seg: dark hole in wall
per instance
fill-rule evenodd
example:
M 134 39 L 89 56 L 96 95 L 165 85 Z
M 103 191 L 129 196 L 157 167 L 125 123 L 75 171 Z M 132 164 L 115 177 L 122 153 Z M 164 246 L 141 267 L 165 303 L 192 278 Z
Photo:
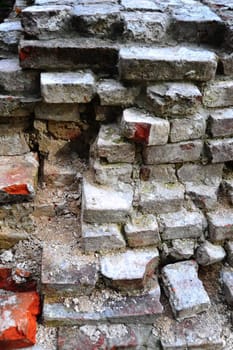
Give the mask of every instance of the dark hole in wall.
M 13 8 L 15 1 L 16 0 L 0 0 L 0 22 L 1 24 L 4 20 L 4 19 L 8 17 Z

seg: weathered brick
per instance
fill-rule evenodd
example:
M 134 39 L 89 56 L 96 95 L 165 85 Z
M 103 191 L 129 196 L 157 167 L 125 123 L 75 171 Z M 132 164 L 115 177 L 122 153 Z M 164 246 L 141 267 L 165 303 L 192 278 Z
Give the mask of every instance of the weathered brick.
M 26 117 L 31 115 L 34 109 L 36 102 L 38 102 L 38 98 L 30 97 L 15 96 L 9 95 L 1 95 L 0 93 L 0 116 L 9 118 L 10 117 Z
M 209 128 L 210 132 L 213 137 L 229 136 L 233 135 L 233 113 L 232 108 L 226 108 L 228 109 L 223 109 L 217 110 L 210 112 L 209 121 Z
M 169 257 L 174 261 L 188 260 L 194 256 L 195 244 L 195 240 L 191 239 L 175 239 L 171 241 L 171 246 L 169 249 Z
M 196 114 L 196 115 L 184 118 L 174 119 L 171 120 L 171 124 L 170 139 L 171 142 L 178 142 L 187 140 L 200 139 L 204 137 L 205 136 L 206 124 L 206 118 L 202 115 L 200 114 Z
M 15 201 L 27 200 L 33 198 L 35 195 L 37 182 L 38 168 L 39 165 L 35 154 L 29 153 L 24 156 L 20 156 L 8 157 L 4 156 L 0 157 L 0 203 L 5 203 Z
M 211 241 L 219 241 L 232 238 L 233 220 L 233 214 L 231 209 L 222 209 L 220 208 L 214 212 L 210 212 L 207 214 L 207 218 L 209 225 L 209 236 Z
M 37 287 L 37 282 L 31 278 L 31 273 L 28 271 L 24 269 L 15 268 L 13 269 L 11 265 L 7 265 L 3 264 L 5 265 L 0 265 L 0 290 L 2 290 L 14 292 L 32 292 L 36 291 Z M 19 282 L 19 280 L 16 280 L 15 276 L 18 276 L 22 278 L 21 281 L 23 282 Z
M 79 124 L 78 124 L 74 122 L 64 122 L 48 121 L 48 130 L 50 134 L 54 137 L 58 139 L 67 140 L 73 140 L 73 141 L 78 138 L 81 134 L 81 130 Z
M 79 33 L 86 35 L 93 35 L 96 37 L 115 39 L 122 34 L 123 26 L 121 20 L 120 11 L 120 7 L 118 4 L 104 1 L 102 3 L 98 4 L 93 3 L 86 6 L 86 4 L 82 4 L 75 6 L 72 12 L 72 25 L 75 30 Z
M 161 213 L 174 212 L 180 210 L 182 205 L 184 201 L 184 187 L 179 183 L 169 184 L 156 182 L 154 181 L 147 182 L 141 181 L 139 189 L 139 208 L 145 213 L 157 213 L 155 214 Z
M 225 138 L 227 139 L 212 140 L 208 140 L 206 147 L 207 147 L 207 151 L 210 157 L 212 163 L 221 163 L 233 160 L 233 139 L 231 138 Z
M 76 175 L 77 175 L 77 170 L 71 166 L 70 166 L 66 164 L 62 165 L 58 164 L 55 164 L 50 161 L 45 159 L 44 163 L 43 172 L 43 180 L 46 184 L 47 186 L 60 187 L 69 186 L 74 183 Z
M 203 104 L 207 107 L 213 108 L 220 107 L 218 108 L 232 106 L 233 104 L 233 81 L 231 80 L 217 80 L 211 82 L 207 84 L 204 90 L 203 97 Z
M 139 93 L 139 88 L 135 87 L 126 87 L 121 83 L 115 80 L 111 79 L 103 79 L 98 82 L 97 89 L 97 93 L 100 99 L 100 104 L 103 106 L 129 106 L 134 104 L 136 97 Z
M 195 261 L 185 261 L 167 265 L 162 269 L 162 278 L 164 283 L 165 289 L 168 295 L 171 306 L 174 314 L 177 319 L 182 319 L 194 316 L 197 314 L 206 310 L 210 307 L 210 300 L 207 293 L 204 288 L 202 282 L 198 278 L 197 272 L 198 266 Z
M 70 14 L 72 7 L 65 5 L 57 5 L 48 4 L 40 6 L 30 6 L 25 8 L 21 13 L 21 17 L 22 25 L 26 34 L 32 37 L 40 39 L 44 39 L 62 37 L 65 32 L 69 30 L 69 24 Z
M 132 186 L 121 183 L 116 188 L 112 187 L 102 186 L 95 185 L 85 179 L 83 182 L 82 195 L 82 212 L 84 221 L 95 223 L 110 223 L 125 222 L 127 217 L 130 213 L 132 208 L 133 194 Z
M 152 115 L 142 110 L 134 108 L 130 108 L 123 111 L 123 116 L 121 122 L 121 126 L 123 135 L 127 138 L 131 139 L 136 142 L 148 145 L 148 146 L 157 145 L 162 145 L 167 143 L 169 134 L 170 126 L 168 121 L 164 119 L 155 117 Z
M 185 209 L 181 209 L 183 210 L 172 213 L 162 214 L 159 215 L 159 224 L 161 235 L 162 240 L 169 240 L 187 238 L 198 238 L 203 234 L 206 227 L 207 226 L 206 221 L 204 216 L 201 212 L 197 211 L 188 211 Z
M 114 224 L 94 224 L 96 223 L 90 224 L 82 222 L 82 239 L 83 245 L 85 252 L 97 252 L 113 250 L 123 248 L 127 245 L 126 244 L 122 234 L 120 225 Z
M 140 169 L 140 179 L 144 181 L 147 181 L 151 179 L 156 181 L 157 182 L 164 182 L 169 183 L 169 182 L 173 183 L 177 181 L 177 179 L 175 171 L 175 166 L 171 164 L 167 165 L 168 164 L 164 165 L 143 165 Z
M 4 292 L 2 291 L 0 294 L 0 313 L 1 317 L 0 338 L 0 347 L 3 349 L 10 349 L 26 347 L 35 344 L 36 330 L 36 316 L 40 313 L 39 302 L 39 295 L 35 292 L 18 293 Z
M 197 164 L 184 164 L 179 170 L 178 168 L 177 174 L 180 181 L 184 183 L 188 182 L 201 183 L 212 186 L 213 185 L 219 185 L 222 179 L 223 166 L 224 165 L 220 163 L 218 164 L 209 164 L 205 165 Z
M 224 193 L 227 198 L 227 199 L 229 202 L 229 203 L 233 204 L 233 180 L 229 179 L 227 179 L 222 182 L 222 188 Z
M 200 245 L 197 249 L 196 254 L 196 260 L 199 265 L 206 266 L 222 261 L 225 257 L 226 253 L 222 246 L 217 245 L 219 246 L 213 244 L 208 241 L 206 241 Z
M 190 83 L 183 83 L 175 82 L 173 83 L 158 83 L 147 87 L 147 98 L 150 105 L 156 110 L 156 114 L 164 116 L 165 115 L 171 116 L 172 115 L 187 115 L 195 113 L 198 107 L 201 103 L 202 95 L 198 87 Z
M 144 11 L 160 11 L 161 9 L 161 7 L 156 3 L 152 0 L 143 0 L 139 2 L 135 2 L 134 0 L 122 0 L 121 3 L 125 10 L 133 11 L 137 10 Z
M 96 71 L 101 71 L 114 73 L 116 69 L 118 54 L 118 49 L 117 44 L 111 43 L 94 38 L 78 38 L 74 40 L 69 39 L 65 40 L 61 39 L 41 41 L 37 40 L 23 40 L 20 42 L 19 51 L 20 63 L 23 68 L 28 68 L 44 70 L 50 70 L 55 68 L 58 69 L 66 69 L 73 70 L 90 68 Z
M 158 245 L 160 241 L 159 231 L 158 228 L 158 224 L 155 216 L 151 214 L 134 213 L 126 223 L 124 229 L 125 234 L 128 245 L 133 248 L 136 247 L 140 247 L 152 245 Z
M 11 51 L 15 53 L 17 53 L 18 42 L 19 42 L 23 29 L 20 21 L 16 20 L 17 21 L 12 21 L 0 23 L 0 49 L 6 52 Z
M 155 278 L 153 288 L 148 291 L 139 294 L 135 296 L 123 296 L 119 294 L 115 294 L 112 296 L 110 291 L 103 289 L 101 293 L 91 296 L 82 296 L 78 298 L 78 303 L 74 305 L 66 306 L 62 303 L 52 303 L 48 300 L 45 300 L 43 310 L 44 320 L 45 324 L 50 325 L 68 326 L 75 325 L 84 325 L 102 323 L 109 321 L 112 323 L 142 323 L 150 324 L 154 322 L 158 315 L 163 312 L 163 307 L 159 301 L 160 295 L 160 288 L 157 280 Z
M 134 46 L 136 47 L 126 47 L 120 49 L 119 58 L 119 70 L 121 79 L 126 80 L 145 81 L 172 80 L 170 81 L 189 79 L 187 80 L 207 81 L 214 78 L 217 65 L 216 55 L 208 50 L 192 49 L 186 47 L 158 48 L 157 47 L 153 48 L 140 47 Z
M 228 304 L 233 305 L 233 271 L 230 269 L 224 269 L 221 271 L 221 275 L 223 286 L 223 288 L 226 300 L 227 300 Z
M 186 162 L 195 161 L 200 159 L 203 148 L 203 142 L 199 140 L 193 140 L 195 141 L 190 141 L 164 145 L 160 146 L 155 146 L 145 147 L 143 151 L 143 157 L 145 164 L 150 165 L 150 164 L 177 163 L 181 163 Z
M 93 74 L 89 72 L 65 72 L 63 73 L 41 73 L 41 93 L 43 98 L 45 102 L 50 103 L 85 103 L 90 102 L 94 95 L 95 91 L 95 78 Z
M 78 122 L 80 119 L 79 111 L 79 107 L 78 104 L 68 103 L 62 104 L 58 103 L 54 104 L 54 103 L 49 104 L 45 103 L 38 103 L 35 108 L 35 116 L 37 119 L 46 120 L 52 120 L 58 122 L 63 121 L 68 122 Z
M 122 19 L 124 24 L 124 28 L 123 37 L 128 40 L 137 41 L 141 41 L 144 43 L 160 43 L 164 39 L 169 23 L 169 19 L 167 15 L 160 12 L 152 12 L 146 11 L 148 12 L 137 10 L 137 12 L 128 12 L 122 13 Z
M 224 75 L 229 76 L 233 75 L 233 54 L 228 54 L 222 53 L 224 54 L 220 55 L 220 62 L 222 63 Z
M 230 266 L 233 267 L 233 241 L 227 241 L 224 247 L 227 253 L 227 261 Z
M 135 145 L 129 142 L 122 137 L 121 132 L 118 126 L 114 124 L 108 125 L 102 125 L 99 132 L 96 142 L 93 147 L 96 151 L 98 157 L 105 159 L 110 163 L 120 163 L 118 162 L 127 163 L 133 163 L 135 158 Z
M 28 234 L 25 232 L 16 230 L 12 230 L 7 227 L 1 227 L 0 232 L 0 249 L 9 249 L 21 240 L 27 239 L 28 238 Z M 1 286 L 0 288 L 1 290 Z
M 84 294 L 90 294 L 92 290 L 93 290 L 98 279 L 98 259 L 90 255 L 89 256 L 83 255 L 76 249 L 72 248 L 66 244 L 59 245 L 58 243 L 53 245 L 44 245 L 42 256 L 42 270 L 41 275 L 42 289 L 43 293 L 50 297 L 57 298 L 63 296 L 68 296 Z
M 219 185 L 206 185 L 202 183 L 197 183 L 187 182 L 185 185 L 185 190 L 186 194 L 190 197 L 198 208 L 203 209 L 212 210 L 216 208 L 217 204 L 218 196 L 217 198 Z
M 0 156 L 16 156 L 28 153 L 30 150 L 28 145 L 25 139 L 25 136 L 21 133 L 16 133 L 10 134 L 6 133 L 5 135 L 0 135 Z
M 100 260 L 100 264 L 101 274 L 107 279 L 107 283 L 111 285 L 111 287 L 121 290 L 129 290 L 142 289 L 146 284 L 150 278 L 154 275 L 155 269 L 158 265 L 159 259 L 159 254 L 157 248 L 148 248 L 144 250 L 128 250 L 123 253 L 102 256 Z
M 219 16 L 215 13 L 208 7 L 195 2 L 189 4 L 181 3 L 181 6 L 176 6 L 171 10 L 172 14 L 172 21 L 171 32 L 175 40 L 182 41 L 195 42 L 199 44 L 202 43 L 217 44 L 221 44 L 224 38 L 224 30 L 225 28 L 224 23 Z
M 120 180 L 120 182 L 131 183 L 132 181 L 132 177 L 133 167 L 131 164 L 127 163 L 121 163 L 103 164 L 97 160 L 93 163 L 93 167 L 95 174 L 95 179 L 97 183 L 102 184 L 117 184 Z

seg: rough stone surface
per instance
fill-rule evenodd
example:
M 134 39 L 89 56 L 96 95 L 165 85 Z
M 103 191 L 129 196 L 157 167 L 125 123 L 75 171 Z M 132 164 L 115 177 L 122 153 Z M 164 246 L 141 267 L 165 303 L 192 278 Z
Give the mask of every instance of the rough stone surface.
M 98 260 L 93 256 L 87 256 L 83 255 L 76 249 L 72 249 L 67 245 L 55 245 L 44 245 L 42 257 L 42 270 L 41 274 L 42 290 L 43 293 L 50 297 L 57 298 L 62 296 L 79 295 L 84 293 L 89 295 L 93 289 L 98 279 Z
M 118 162 L 127 163 L 133 163 L 135 156 L 135 145 L 131 143 L 126 141 L 122 136 L 119 127 L 114 124 L 109 125 L 102 125 L 99 132 L 96 142 L 95 146 L 97 154 L 100 158 L 108 159 L 106 160 L 110 163 L 120 163 Z
M 118 294 L 111 295 L 108 290 L 102 290 L 102 293 L 88 297 L 85 296 L 79 297 L 77 305 L 65 305 L 61 303 L 51 303 L 47 300 L 45 300 L 43 311 L 45 324 L 50 325 L 66 326 L 77 325 L 96 325 L 97 323 L 105 323 L 108 321 L 112 323 L 147 323 L 153 323 L 159 314 L 163 313 L 163 308 L 159 300 L 160 296 L 160 288 L 156 279 L 153 288 L 147 292 L 134 296 L 122 296 Z
M 166 34 L 167 28 L 169 23 L 168 18 L 166 14 L 146 11 L 142 12 L 138 11 L 136 12 L 127 12 L 122 14 L 122 18 L 124 25 L 124 30 L 123 37 L 128 40 L 137 41 L 141 41 L 144 43 L 157 43 L 161 42 L 164 38 Z
M 100 104 L 104 106 L 128 106 L 132 105 L 135 101 L 136 97 L 139 93 L 139 89 L 136 87 L 126 87 L 121 83 L 115 80 L 111 79 L 103 79 L 98 82 L 97 87 L 97 93 L 100 99 Z
M 131 217 L 126 223 L 124 227 L 125 234 L 128 245 L 132 248 L 145 246 L 152 245 L 156 245 L 160 242 L 160 238 L 159 233 L 158 224 L 155 216 L 151 214 L 134 213 Z
M 213 212 L 211 212 L 207 213 L 207 217 L 209 225 L 209 236 L 211 241 L 219 241 L 232 238 L 233 218 L 233 214 L 231 209 L 225 209 L 219 208 L 219 209 Z
M 165 287 L 166 288 L 170 303 L 174 314 L 177 319 L 182 319 L 194 316 L 198 313 L 202 312 L 206 310 L 210 307 L 210 300 L 201 282 L 198 278 L 197 271 L 198 267 L 195 261 L 187 261 L 185 262 L 179 262 L 174 264 L 166 265 L 162 270 L 162 276 Z
M 16 156 L 28 153 L 30 150 L 28 145 L 26 142 L 24 135 L 21 133 L 17 133 L 15 134 L 10 134 L 0 135 L 0 156 Z
M 171 123 L 170 140 L 172 142 L 177 142 L 196 139 L 200 139 L 204 137 L 205 136 L 206 126 L 206 118 L 200 114 L 196 114 L 196 115 L 180 119 L 172 119 Z
M 206 241 L 200 245 L 197 249 L 196 254 L 196 259 L 198 264 L 203 266 L 207 266 L 221 261 L 225 258 L 226 254 L 225 250 L 220 246 L 215 245 L 207 241 Z
M 120 290 L 141 289 L 145 286 L 149 279 L 154 275 L 155 269 L 158 265 L 159 259 L 159 253 L 157 248 L 147 248 L 144 250 L 127 250 L 126 252 L 115 254 L 110 255 L 110 254 L 101 257 L 100 262 L 100 270 L 102 275 L 106 278 L 109 285 L 114 288 Z
M 9 50 L 15 53 L 17 53 L 17 47 L 23 30 L 21 24 L 21 22 L 17 20 L 13 21 L 12 21 L 0 23 L 0 49 L 4 51 L 8 51 Z
M 191 198 L 198 208 L 203 209 L 211 210 L 216 209 L 218 197 L 217 199 L 218 191 L 218 186 L 214 185 L 211 186 L 200 183 L 195 183 L 187 182 L 185 185 L 185 190 L 187 195 Z
M 232 108 L 226 108 L 228 109 L 224 109 L 216 110 L 210 113 L 209 122 L 209 129 L 213 137 L 222 137 L 229 136 L 233 135 L 233 113 Z
M 168 183 L 169 184 L 163 183 L 158 183 L 154 181 L 149 182 L 141 181 L 139 189 L 139 205 L 140 209 L 144 212 L 151 213 L 163 213 L 174 212 L 180 210 L 182 205 L 184 201 L 184 188 L 182 184 L 176 183 L 172 184 Z
M 29 97 L 25 97 L 8 95 L 1 95 L 0 93 L 0 113 L 1 117 L 5 117 L 9 118 L 14 117 L 23 117 L 30 116 L 32 113 L 35 106 L 35 103 L 38 102 L 38 98 Z
M 231 80 L 225 80 L 221 81 L 214 81 L 209 83 L 204 90 L 203 98 L 203 102 L 205 106 L 212 108 L 217 107 L 222 108 L 220 107 L 225 107 L 232 106 L 233 104 L 232 92 L 233 90 L 233 81 Z
M 82 191 L 83 203 L 82 202 L 83 219 L 88 222 L 95 223 L 118 223 L 125 222 L 127 217 L 130 213 L 132 208 L 133 193 L 132 186 L 121 183 L 120 182 L 118 188 L 114 188 L 105 186 L 98 186 L 91 183 L 84 179 Z
M 124 248 L 126 245 L 125 241 L 122 235 L 120 225 L 114 224 L 104 224 L 100 225 L 96 224 L 90 224 L 82 223 L 82 239 L 85 252 L 99 252 L 107 250 L 113 250 L 117 249 Z
M 78 104 L 66 104 L 68 103 L 62 104 L 59 103 L 53 104 L 40 103 L 36 105 L 35 112 L 35 116 L 37 119 L 44 120 L 51 120 L 59 122 L 60 121 L 78 122 L 79 120 L 79 109 Z
M 134 108 L 130 108 L 123 111 L 123 116 L 121 122 L 121 126 L 123 135 L 127 138 L 136 142 L 148 145 L 148 146 L 157 145 L 162 145 L 167 143 L 168 139 L 170 126 L 168 121 L 164 119 L 155 117 L 152 115 L 142 110 Z
M 204 216 L 201 212 L 195 211 L 188 211 L 185 209 L 181 209 L 183 210 L 177 212 L 164 214 L 160 214 L 159 218 L 161 237 L 164 240 L 168 240 L 190 238 L 196 238 L 200 237 L 203 233 L 206 226 L 206 221 Z
M 40 313 L 39 302 L 39 295 L 35 292 L 17 293 L 5 292 L 1 290 L 0 297 L 0 303 L 1 309 L 0 313 L 1 317 L 0 336 L 0 347 L 3 349 L 7 349 L 20 348 L 28 346 L 35 344 L 36 330 L 36 316 Z
M 29 153 L 24 156 L 20 156 L 8 157 L 4 156 L 0 157 L 0 203 L 5 203 L 25 200 L 32 199 L 35 195 L 37 182 L 38 168 L 39 165 L 37 160 L 37 156 L 33 153 Z
M 215 54 L 207 50 L 193 49 L 184 47 L 160 48 L 155 47 L 155 48 L 137 47 L 133 47 L 120 48 L 119 59 L 119 65 L 120 75 L 123 80 L 133 80 L 138 81 L 142 80 L 149 81 L 161 80 L 163 81 L 172 80 L 170 81 L 187 79 L 188 80 L 207 81 L 214 78 L 217 65 Z
M 220 163 L 224 162 L 231 161 L 233 160 L 233 142 L 232 138 L 225 138 L 227 139 L 212 140 L 208 140 L 207 146 L 207 150 L 210 157 L 212 163 Z
M 161 115 L 186 115 L 195 113 L 195 112 L 200 104 L 202 97 L 202 95 L 198 87 L 190 83 L 161 83 L 153 85 L 147 87 L 147 95 L 148 101 L 156 110 L 156 114 Z
M 177 172 L 179 180 L 184 183 L 189 182 L 193 182 L 198 183 L 202 182 L 206 185 L 219 185 L 222 179 L 223 164 L 213 164 L 215 165 L 210 164 L 206 165 L 196 164 L 184 164 Z
M 69 30 L 69 14 L 72 8 L 66 5 L 57 5 L 48 4 L 41 6 L 30 6 L 23 9 L 21 17 L 22 19 L 22 25 L 26 34 L 32 37 L 40 39 L 45 39 L 52 38 L 61 37 L 64 32 Z
M 199 160 L 203 149 L 203 145 L 202 141 L 198 140 L 193 140 L 195 141 L 190 141 L 171 144 L 161 145 L 163 146 L 157 146 L 145 147 L 143 153 L 144 162 L 149 165 L 151 164 L 172 163 L 176 163 L 189 162 Z
M 0 249 L 8 249 L 12 247 L 21 240 L 27 239 L 28 238 L 28 234 L 26 232 L 18 231 L 14 231 L 7 228 L 2 227 L 0 231 Z
M 169 250 L 169 255 L 173 260 L 178 261 L 183 260 L 187 260 L 194 256 L 195 242 L 194 240 L 188 239 L 174 239 L 172 242 L 172 246 Z
M 95 179 L 97 183 L 102 184 L 116 184 L 120 181 L 127 183 L 131 183 L 132 181 L 132 177 L 133 167 L 131 164 L 127 163 L 119 163 L 107 164 L 103 164 L 97 160 L 93 163 L 93 167 L 95 174 Z
M 230 269 L 223 269 L 221 273 L 222 282 L 223 284 L 223 288 L 226 300 L 227 300 L 228 304 L 233 305 L 233 271 Z
M 89 38 L 78 38 L 74 40 L 69 39 L 65 40 L 61 39 L 43 41 L 35 40 L 21 40 L 19 50 L 20 63 L 23 68 L 30 68 L 44 70 L 50 70 L 55 68 L 58 69 L 64 69 L 73 70 L 89 68 L 97 71 L 114 72 L 116 68 L 118 53 L 117 44 L 110 43 L 101 40 Z
M 90 101 L 93 97 L 95 90 L 95 79 L 92 73 L 88 72 L 66 72 L 64 73 L 41 73 L 41 90 L 42 96 L 45 102 L 50 103 L 86 103 Z

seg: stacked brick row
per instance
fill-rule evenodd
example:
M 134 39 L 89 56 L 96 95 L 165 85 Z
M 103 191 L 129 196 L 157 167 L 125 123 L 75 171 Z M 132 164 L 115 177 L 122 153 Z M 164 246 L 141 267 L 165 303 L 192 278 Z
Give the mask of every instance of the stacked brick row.
M 232 6 L 217 0 L 196 1 L 172 0 L 163 1 L 145 0 L 139 3 L 130 0 L 88 1 L 79 0 L 53 1 L 36 0 L 32 6 L 26 1 L 17 1 L 9 19 L 0 25 L 0 125 L 0 199 L 4 230 L 9 230 L 5 204 L 23 211 L 26 201 L 35 199 L 38 169 L 46 183 L 61 188 L 76 181 L 78 169 L 70 165 L 78 153 L 85 154 L 89 147 L 89 171 L 84 175 L 82 183 L 82 248 L 49 246 L 43 248 L 41 284 L 44 297 L 43 318 L 46 324 L 58 326 L 84 325 L 84 327 L 98 323 L 138 323 L 152 324 L 157 316 L 163 312 L 158 275 L 161 267 L 162 283 L 168 296 L 174 316 L 179 320 L 193 316 L 210 308 L 210 299 L 197 274 L 198 265 L 207 266 L 224 260 L 227 252 L 229 263 L 232 259 L 233 205 L 233 104 L 232 55 L 227 51 L 231 46 L 231 22 Z M 138 345 L 133 329 L 127 329 L 128 338 L 121 337 L 115 341 L 104 338 L 103 345 L 134 347 Z M 65 341 L 60 334 L 59 350 L 63 349 L 77 335 L 79 343 L 98 346 L 85 337 L 80 329 L 75 333 L 65 330 Z M 210 341 L 207 335 L 200 346 L 223 348 L 219 334 Z M 20 235 L 8 235 L 1 248 L 8 248 L 20 239 Z M 177 343 L 165 339 L 160 342 L 163 349 L 177 348 Z M 228 301 L 232 301 L 231 289 L 227 284 L 228 278 L 224 275 Z M 185 338 L 180 346 L 195 347 Z M 30 201 L 27 214 L 34 210 L 34 204 Z

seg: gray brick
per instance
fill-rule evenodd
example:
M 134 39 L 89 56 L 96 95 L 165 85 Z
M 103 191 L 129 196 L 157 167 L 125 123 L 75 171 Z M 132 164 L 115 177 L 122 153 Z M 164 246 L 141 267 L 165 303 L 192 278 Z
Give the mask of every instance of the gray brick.
M 198 208 L 208 210 L 212 210 L 216 208 L 218 199 L 217 197 L 218 193 L 218 187 L 220 186 L 215 185 L 211 185 L 211 186 L 203 184 L 204 183 L 195 183 L 187 182 L 185 185 L 186 193 L 193 201 Z
M 214 212 L 210 212 L 207 214 L 207 218 L 209 225 L 209 234 L 210 240 L 214 242 L 232 238 L 233 220 L 233 214 L 231 209 L 222 209 L 220 208 Z
M 95 185 L 85 179 L 83 182 L 82 197 L 82 213 L 84 221 L 92 223 L 118 223 L 125 222 L 127 217 L 130 213 L 132 209 L 133 193 L 132 186 L 121 183 L 120 182 L 118 188 L 109 187 L 105 186 Z
M 85 103 L 90 102 L 93 97 L 95 93 L 95 78 L 93 74 L 89 72 L 65 72 L 63 73 L 41 73 L 41 93 L 43 98 L 45 102 L 50 103 Z
M 92 292 L 98 279 L 98 272 L 99 268 L 98 259 L 90 255 L 86 256 L 81 254 L 78 250 L 71 247 L 65 244 L 55 244 L 51 245 L 43 246 L 42 261 L 42 269 L 41 280 L 43 293 L 53 298 L 69 296 L 80 295 L 84 293 L 89 294 Z
M 188 211 L 185 209 L 172 213 L 162 214 L 159 215 L 159 224 L 161 235 L 162 240 L 168 240 L 188 238 L 197 238 L 202 236 L 207 225 L 204 215 L 198 211 Z
M 179 180 L 184 183 L 189 182 L 194 182 L 198 183 L 202 182 L 204 184 L 212 186 L 213 185 L 219 185 L 222 179 L 223 165 L 223 164 L 219 163 L 221 164 L 209 164 L 205 165 L 197 164 L 185 164 L 180 168 L 179 168 L 177 172 Z
M 10 117 L 25 117 L 30 116 L 33 112 L 36 102 L 38 102 L 38 98 L 30 97 L 15 96 L 9 95 L 1 95 L 0 93 L 0 116 L 9 118 Z
M 184 188 L 182 184 L 176 183 L 172 184 L 168 183 L 169 184 L 163 183 L 158 183 L 154 181 L 146 182 L 141 181 L 139 189 L 139 206 L 141 210 L 145 213 L 163 213 L 179 211 L 184 201 Z
M 195 113 L 198 107 L 201 103 L 202 95 L 199 89 L 194 85 L 190 83 L 175 82 L 173 83 L 158 83 L 147 87 L 147 96 L 149 104 L 156 110 L 156 114 L 164 116 L 165 115 L 171 116 L 172 115 L 187 115 Z
M 222 80 L 218 80 L 211 82 L 205 87 L 203 97 L 203 102 L 205 106 L 213 108 L 220 107 L 225 107 L 232 106 L 233 104 L 233 81 L 231 80 L 226 80 L 220 81 Z
M 18 21 L 12 21 L 0 23 L 0 49 L 6 52 L 11 51 L 17 54 L 17 51 L 18 45 L 23 29 L 21 25 L 21 22 L 17 20 Z
M 157 12 L 143 12 L 138 11 L 136 12 L 128 12 L 122 13 L 122 18 L 124 25 L 124 30 L 123 37 L 128 40 L 137 41 L 141 41 L 144 43 L 158 43 L 162 42 L 166 34 L 167 29 L 169 24 L 169 19 L 167 15 L 160 12 L 156 13 Z
M 226 253 L 222 246 L 218 245 L 215 245 L 208 241 L 206 241 L 200 245 L 197 249 L 196 254 L 196 260 L 199 265 L 206 266 L 222 261 L 225 257 Z
M 206 118 L 200 114 L 196 114 L 196 115 L 184 118 L 174 119 L 171 120 L 171 127 L 170 138 L 171 142 L 177 142 L 196 139 L 200 139 L 204 137 L 206 128 Z
M 156 181 L 157 182 L 164 182 L 169 183 L 169 182 L 173 183 L 177 181 L 177 179 L 175 171 L 175 166 L 171 164 L 167 165 L 143 165 L 140 169 L 140 179 L 146 181 L 151 179 Z
M 227 179 L 222 182 L 222 188 L 229 202 L 229 203 L 233 204 L 233 180 L 229 179 Z
M 206 310 L 210 307 L 210 301 L 208 295 L 205 290 L 202 283 L 198 278 L 197 272 L 198 266 L 195 261 L 188 261 L 184 262 L 179 262 L 174 264 L 166 265 L 162 270 L 162 276 L 163 280 L 169 299 L 172 309 L 174 314 L 177 319 L 182 319 L 194 316 L 197 314 Z
M 31 6 L 27 7 L 22 11 L 21 15 L 22 21 L 22 25 L 26 34 L 30 36 L 35 37 L 39 39 L 49 39 L 62 37 L 65 32 L 69 30 L 69 24 L 70 14 L 72 7 L 65 5 L 48 4 L 40 6 Z
M 156 145 L 162 145 L 167 143 L 169 134 L 170 126 L 168 121 L 164 119 L 155 117 L 147 112 L 143 110 L 135 108 L 130 108 L 123 111 L 123 116 L 121 121 L 121 125 L 122 133 L 125 137 L 131 139 L 136 142 L 146 144 L 149 146 Z
M 223 286 L 223 288 L 226 300 L 227 300 L 228 304 L 233 305 L 233 271 L 230 269 L 224 269 L 221 271 L 221 275 Z
M 212 140 L 208 140 L 207 145 L 207 150 L 210 157 L 212 163 L 221 163 L 233 160 L 233 139 L 231 138 L 225 138 L 227 139 Z
M 89 224 L 82 222 L 82 239 L 83 245 L 85 252 L 96 252 L 113 250 L 117 249 L 124 248 L 126 245 L 125 241 L 121 233 L 121 229 L 119 225 L 115 224 L 103 224 L 101 225 L 93 223 L 94 224 Z
M 134 0 L 121 0 L 121 4 L 124 8 L 125 9 L 131 11 L 138 10 L 143 11 L 160 11 L 161 9 L 161 7 L 152 0 L 143 0 L 139 2 L 135 2 Z
M 156 47 L 147 48 L 135 46 L 136 47 L 126 47 L 120 49 L 119 58 L 119 65 L 120 77 L 124 80 L 149 81 L 162 80 L 169 81 L 189 79 L 189 80 L 206 81 L 214 78 L 217 65 L 216 55 L 208 50 L 192 49 L 185 47 L 160 48 Z
M 203 149 L 203 142 L 199 140 L 194 140 L 196 141 L 183 142 L 158 146 L 145 147 L 143 151 L 143 157 L 145 164 L 149 165 L 152 164 L 175 163 L 179 163 L 199 160 Z
M 209 129 L 211 133 L 212 136 L 215 137 L 228 136 L 233 135 L 233 112 L 232 108 L 226 108 L 228 109 L 223 109 L 217 110 L 210 112 L 209 123 Z
M 128 250 L 125 252 L 116 254 L 106 255 L 100 258 L 100 266 L 102 275 L 108 280 L 108 282 L 113 288 L 123 290 L 138 289 L 142 289 L 146 284 L 148 280 L 154 273 L 155 269 L 158 265 L 159 259 L 159 253 L 157 248 L 149 248 L 142 250 Z
M 130 218 L 126 223 L 124 227 L 125 234 L 128 245 L 133 248 L 136 247 L 140 247 L 152 245 L 158 245 L 160 238 L 159 234 L 158 225 L 155 215 L 149 214 L 133 213 Z
M 225 249 L 227 253 L 227 261 L 230 266 L 233 267 L 233 241 L 227 241 L 225 245 Z
M 122 136 L 121 131 L 117 125 L 113 124 L 109 125 L 102 125 L 99 132 L 96 142 L 93 147 L 96 152 L 98 157 L 106 159 L 110 163 L 120 163 L 118 162 L 127 163 L 133 163 L 135 158 L 135 145 L 131 143 L 126 141 Z
M 0 135 L 0 156 L 13 156 L 25 154 L 29 152 L 30 150 L 28 145 L 23 134 L 21 133 L 12 133 L 10 134 Z
M 134 104 L 136 96 L 139 94 L 139 88 L 135 87 L 126 87 L 121 83 L 115 80 L 111 79 L 103 79 L 98 82 L 97 89 L 97 94 L 99 95 L 100 99 L 100 104 L 104 106 L 129 106 Z
M 171 248 L 169 248 L 169 255 L 172 259 L 176 261 L 187 260 L 193 257 L 194 255 L 195 245 L 195 241 L 191 239 L 173 239 L 171 243 Z
M 102 184 L 117 184 L 119 181 L 127 183 L 131 183 L 132 181 L 132 177 L 133 167 L 130 163 L 125 163 L 101 164 L 98 160 L 95 160 L 93 167 L 95 175 L 95 179 L 97 183 Z
M 57 122 L 64 121 L 78 122 L 80 119 L 79 111 L 79 107 L 78 104 L 69 103 L 71 104 L 64 103 L 66 104 L 55 103 L 57 104 L 51 103 L 52 104 L 44 103 L 38 103 L 35 108 L 35 115 L 36 119 L 47 120 L 52 120 Z

